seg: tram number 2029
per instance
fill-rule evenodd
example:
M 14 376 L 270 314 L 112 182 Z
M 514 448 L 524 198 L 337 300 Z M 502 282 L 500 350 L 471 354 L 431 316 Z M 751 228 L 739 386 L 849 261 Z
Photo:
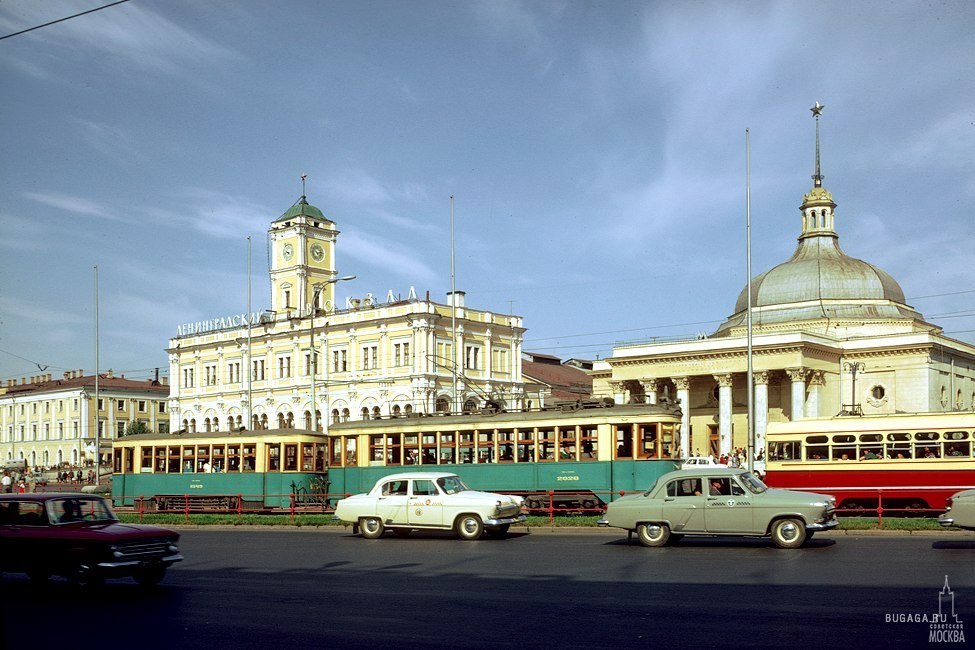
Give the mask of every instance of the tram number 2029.
M 580 477 L 577 475 L 564 475 L 556 477 L 557 482 L 576 481 L 580 481 Z

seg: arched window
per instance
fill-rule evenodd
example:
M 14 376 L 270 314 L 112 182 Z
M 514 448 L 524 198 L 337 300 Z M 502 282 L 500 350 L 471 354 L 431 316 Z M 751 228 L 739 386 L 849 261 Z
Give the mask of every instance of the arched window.
M 374 406 L 372 410 L 372 415 L 373 419 L 379 419 L 381 418 L 381 414 L 379 406 Z
M 304 428 L 310 430 L 312 426 L 312 420 L 310 411 L 306 410 L 304 413 Z
M 283 413 L 278 413 L 277 418 L 277 429 L 281 429 L 285 428 L 285 417 Z
M 398 405 L 394 405 L 392 409 L 392 416 L 397 417 L 401 415 L 401 407 Z
M 220 431 L 219 417 L 214 417 L 212 421 L 213 432 L 214 431 Z
M 242 416 L 237 414 L 236 419 L 236 428 L 241 430 L 242 426 Z
M 406 404 L 404 410 L 406 415 L 409 415 L 413 413 L 413 409 L 412 404 Z
M 206 417 L 204 421 L 204 431 L 207 432 L 211 432 L 211 422 L 209 417 Z
M 366 407 L 362 407 L 360 413 L 360 419 L 363 420 L 368 420 L 369 418 L 369 409 Z
M 266 430 L 268 429 L 268 419 L 267 414 L 262 414 L 261 416 L 260 427 L 261 429 Z
M 331 412 L 331 420 L 333 424 L 338 424 L 340 421 L 340 415 L 338 409 L 333 409 Z
M 463 410 L 465 414 L 469 414 L 475 412 L 478 408 L 476 401 L 472 399 L 467 399 L 464 403 Z
M 187 419 L 183 419 L 182 422 L 182 429 L 185 431 L 189 431 L 189 423 Z
M 286 422 L 286 427 L 290 429 L 294 429 L 294 417 L 292 412 L 288 412 Z
M 342 422 L 348 422 L 350 418 L 350 412 L 348 408 L 344 408 L 342 411 Z
M 197 424 L 195 418 L 194 418 L 190 420 L 189 425 L 189 432 L 194 434 L 197 430 Z
M 438 397 L 436 403 L 436 411 L 439 413 L 446 413 L 450 411 L 450 407 L 448 399 L 445 397 Z

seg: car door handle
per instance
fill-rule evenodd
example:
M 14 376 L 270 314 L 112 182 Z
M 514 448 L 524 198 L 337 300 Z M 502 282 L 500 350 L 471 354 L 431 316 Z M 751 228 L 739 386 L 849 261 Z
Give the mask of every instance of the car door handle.
M 675 499 L 671 497 L 672 498 L 665 498 L 664 501 L 666 502 L 670 502 L 675 500 Z

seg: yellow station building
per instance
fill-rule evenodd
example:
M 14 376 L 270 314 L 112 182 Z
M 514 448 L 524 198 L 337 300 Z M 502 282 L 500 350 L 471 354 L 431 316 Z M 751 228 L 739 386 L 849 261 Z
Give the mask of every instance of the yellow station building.
M 29 467 L 49 468 L 68 466 L 88 466 L 95 460 L 96 387 L 95 376 L 78 370 L 65 372 L 62 378 L 56 379 L 49 374 L 7 381 L 0 391 L 0 456 L 6 464 L 25 464 Z M 134 380 L 116 376 L 109 371 L 100 374 L 97 388 L 99 441 L 104 457 L 114 439 L 130 431 L 130 427 L 137 426 L 144 432 L 169 433 L 168 387 L 164 380 Z
M 512 409 L 529 405 L 521 373 L 522 317 L 468 308 L 460 290 L 441 303 L 416 295 L 412 287 L 406 296 L 367 296 L 336 301 L 336 285 L 342 280 L 335 268 L 336 224 L 303 197 L 271 224 L 268 234 L 270 253 L 271 308 L 261 313 L 242 314 L 181 325 L 168 347 L 171 380 L 170 413 L 176 430 L 211 431 L 241 428 L 255 429 L 300 428 L 326 430 L 331 422 L 386 416 L 480 409 L 492 400 Z

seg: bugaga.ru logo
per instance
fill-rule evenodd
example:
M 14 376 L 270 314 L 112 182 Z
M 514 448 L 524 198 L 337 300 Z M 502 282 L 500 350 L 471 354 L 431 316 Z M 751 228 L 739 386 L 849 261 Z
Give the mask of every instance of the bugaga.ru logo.
M 885 614 L 885 623 L 920 623 L 928 625 L 929 633 L 928 639 L 930 643 L 965 643 L 964 626 L 955 611 L 955 595 L 948 582 L 948 577 L 946 574 L 944 585 L 938 593 L 938 606 L 936 611 L 928 612 L 913 612 L 891 613 Z

